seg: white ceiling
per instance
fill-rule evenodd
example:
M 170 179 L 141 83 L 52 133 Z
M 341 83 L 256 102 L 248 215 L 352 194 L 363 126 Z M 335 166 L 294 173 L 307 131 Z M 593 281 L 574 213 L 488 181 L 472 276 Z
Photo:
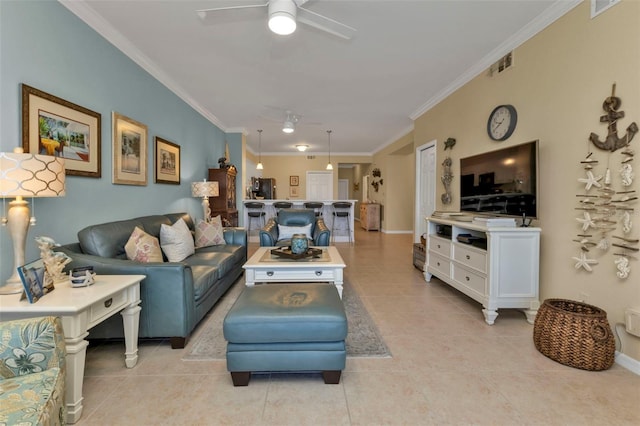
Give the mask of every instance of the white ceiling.
M 412 130 L 412 120 L 489 66 L 502 56 L 575 6 L 578 0 L 415 0 L 411 1 L 391 0 L 310 0 L 304 7 L 355 28 L 357 32 L 352 40 L 345 40 L 300 23 L 292 36 L 276 36 L 267 29 L 266 8 L 247 10 L 242 13 L 221 13 L 216 21 L 205 24 L 194 11 L 230 3 L 218 0 L 59 0 L 68 8 L 211 121 L 225 131 L 244 131 L 252 152 L 258 152 L 257 129 L 262 129 L 262 154 L 294 152 L 294 144 L 308 143 L 310 153 L 325 153 L 327 149 L 327 130 L 332 129 L 331 152 L 339 154 L 372 154 Z M 281 131 L 286 109 L 302 115 L 295 132 L 288 136 Z M 251 0 L 252 5 L 263 0 Z

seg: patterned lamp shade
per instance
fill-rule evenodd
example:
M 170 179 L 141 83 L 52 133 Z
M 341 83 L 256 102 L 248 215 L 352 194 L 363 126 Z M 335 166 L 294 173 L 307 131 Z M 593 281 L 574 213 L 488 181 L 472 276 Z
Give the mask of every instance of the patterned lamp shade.
M 217 181 L 203 181 L 201 182 L 194 182 L 191 184 L 192 194 L 193 197 L 219 197 L 219 185 Z
M 26 153 L 18 152 L 0 152 L 0 198 L 31 197 L 56 197 L 65 195 L 65 173 L 64 160 L 58 157 Z

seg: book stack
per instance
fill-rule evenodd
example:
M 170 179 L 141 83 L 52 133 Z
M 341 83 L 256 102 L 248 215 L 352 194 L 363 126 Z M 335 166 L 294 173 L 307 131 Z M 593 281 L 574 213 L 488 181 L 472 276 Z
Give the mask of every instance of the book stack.
M 473 217 L 473 223 L 479 225 L 484 226 L 489 228 L 492 227 L 515 227 L 516 223 L 515 218 L 510 218 L 502 217 L 498 218 L 494 217 Z

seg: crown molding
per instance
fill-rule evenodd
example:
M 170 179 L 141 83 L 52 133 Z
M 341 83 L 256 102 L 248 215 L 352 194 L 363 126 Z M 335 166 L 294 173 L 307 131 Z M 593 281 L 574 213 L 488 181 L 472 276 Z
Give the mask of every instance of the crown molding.
M 532 21 L 526 25 L 510 38 L 506 40 L 493 50 L 480 61 L 474 65 L 456 79 L 448 86 L 443 89 L 421 106 L 409 116 L 412 120 L 416 120 L 423 114 L 445 99 L 457 90 L 490 67 L 494 63 L 506 54 L 522 44 L 531 38 L 571 10 L 584 0 L 558 0 L 546 9 Z
M 376 154 L 385 148 L 396 142 L 400 139 L 408 134 L 414 130 L 414 125 L 412 122 L 412 124 L 406 127 L 389 140 L 375 149 L 375 150 L 370 153 L 370 155 L 374 155 Z
M 133 61 L 171 91 L 205 118 L 224 132 L 228 132 L 224 124 L 214 115 L 197 102 L 178 84 L 170 77 L 161 70 L 153 61 L 146 56 L 138 49 L 125 37 L 121 33 L 117 31 L 105 20 L 84 2 L 69 0 L 57 0 L 61 4 L 89 26 Z

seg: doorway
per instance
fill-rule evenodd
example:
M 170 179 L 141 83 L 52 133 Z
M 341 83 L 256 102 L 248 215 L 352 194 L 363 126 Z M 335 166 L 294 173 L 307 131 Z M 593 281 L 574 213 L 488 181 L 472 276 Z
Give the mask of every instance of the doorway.
M 339 179 L 338 182 L 338 199 L 343 200 L 345 200 L 350 199 L 349 190 L 349 180 L 347 179 Z
M 414 235 L 414 242 L 420 242 L 420 236 L 427 232 L 427 228 L 425 218 L 429 216 L 435 211 L 436 205 L 436 139 L 416 148 L 416 193 Z
M 306 176 L 306 199 L 309 200 L 316 201 L 333 200 L 333 172 L 329 171 L 328 172 L 322 171 L 307 171 Z

